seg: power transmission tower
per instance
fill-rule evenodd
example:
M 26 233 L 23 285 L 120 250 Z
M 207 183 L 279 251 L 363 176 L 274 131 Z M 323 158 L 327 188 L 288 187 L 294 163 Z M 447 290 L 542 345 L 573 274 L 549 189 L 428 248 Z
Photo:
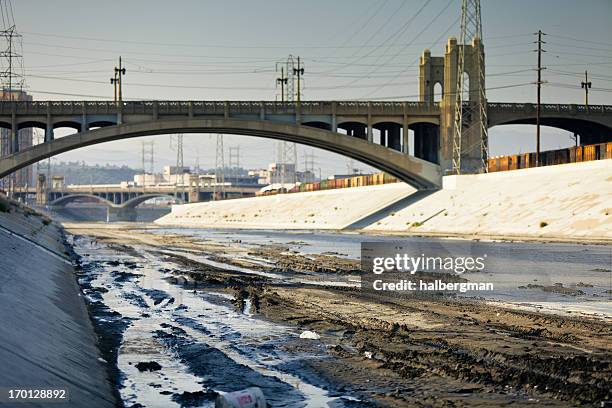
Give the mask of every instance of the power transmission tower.
M 482 30 L 480 0 L 462 0 L 460 36 L 458 44 L 458 55 L 453 142 L 452 172 L 456 174 L 461 174 L 462 168 L 461 164 L 462 152 L 470 153 L 474 146 L 468 145 L 463 145 L 465 141 L 472 141 L 477 138 L 480 147 L 481 169 L 487 172 L 488 146 L 487 103 L 485 89 L 484 54 Z M 470 78 L 470 82 L 476 81 L 476 86 L 470 85 L 463 76 L 466 69 L 466 49 L 471 42 L 479 48 L 473 50 L 476 54 L 472 60 L 473 70 L 476 74 L 476 78 Z M 473 87 L 473 91 L 471 93 L 469 87 Z M 472 135 L 478 138 L 468 137 Z M 464 99 L 467 94 L 467 100 Z
M 230 169 L 231 173 L 231 177 L 235 180 L 238 176 L 240 165 L 240 146 L 230 146 L 228 149 L 228 165 Z
M 312 181 L 314 181 L 315 177 L 315 172 L 314 174 L 315 166 L 315 156 L 314 151 L 304 151 L 304 174 L 305 178 L 303 181 L 307 182 Z M 310 174 L 308 173 L 312 174 L 312 179 L 306 179 L 306 176 Z
M 2 88 L 2 94 L 1 99 L 6 100 L 19 100 L 23 93 L 25 85 L 25 76 L 23 64 L 23 57 L 22 36 L 17 32 L 13 12 L 12 4 L 10 0 L 0 0 L 0 12 L 2 16 L 2 27 L 0 31 L 0 40 L 2 43 L 0 46 L 0 80 Z M 10 155 L 17 150 L 19 141 L 19 135 L 14 135 L 9 129 L 0 129 L 0 156 Z M 30 166 L 17 172 L 14 172 L 2 180 L 2 184 L 7 190 L 9 197 L 11 197 L 17 184 L 28 178 Z M 28 144 L 32 142 L 31 139 Z M 18 179 L 18 172 L 20 175 Z
M 23 63 L 23 56 L 22 37 L 16 30 L 16 26 L 13 15 L 12 4 L 10 0 L 0 0 L 0 11 L 2 14 L 2 28 L 0 34 L 4 47 L 0 52 L 1 65 L 0 78 L 2 83 L 3 91 L 8 93 L 8 98 L 13 99 L 13 90 L 23 91 L 25 84 L 25 79 Z M 5 94 L 5 100 L 7 95 Z
M 278 72 L 280 66 L 280 77 L 276 79 L 276 86 L 280 85 L 280 93 L 281 101 L 292 103 L 297 100 L 299 104 L 301 101 L 301 77 L 304 73 L 304 68 L 299 56 L 297 60 L 290 54 L 286 61 L 276 64 L 276 71 Z M 282 187 L 287 182 L 296 183 L 297 159 L 297 148 L 296 143 L 283 142 L 279 142 L 278 149 L 278 157 L 277 159 L 280 172 L 280 182 Z M 287 171 L 287 167 L 293 167 L 292 177 L 288 180 Z
M 183 140 L 183 134 L 177 134 L 177 148 L 176 171 L 176 188 L 175 197 L 180 197 L 182 201 L 185 199 L 184 194 L 184 173 Z
M 537 35 L 537 41 L 538 47 L 536 51 L 538 54 L 537 79 L 536 86 L 537 84 L 537 95 L 536 118 L 536 168 L 540 165 L 541 136 L 540 122 L 541 110 L 541 85 L 543 84 L 541 76 L 542 70 L 547 68 L 541 66 L 542 60 L 542 53 L 547 51 L 542 49 L 542 44 L 546 43 L 542 39 L 542 35 L 547 35 L 540 30 L 534 35 Z
M 215 182 L 213 186 L 213 200 L 221 199 L 221 200 L 225 198 L 225 182 L 224 173 L 225 169 L 224 156 L 223 134 L 217 134 L 216 143 L 215 170 Z
M 142 157 L 143 179 L 143 185 L 146 185 L 147 165 L 148 163 L 150 167 L 151 180 L 154 181 L 154 141 L 144 142 L 143 140 L 142 145 Z

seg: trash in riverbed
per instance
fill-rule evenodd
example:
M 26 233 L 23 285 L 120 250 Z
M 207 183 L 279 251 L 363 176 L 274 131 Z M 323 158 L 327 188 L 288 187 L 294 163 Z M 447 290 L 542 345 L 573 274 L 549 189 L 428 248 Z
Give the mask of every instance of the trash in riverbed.
M 157 371 L 162 369 L 160 368 L 162 368 L 160 364 L 154 361 L 150 361 L 152 362 L 140 362 L 134 366 L 140 371 Z
M 316 340 L 320 339 L 320 335 L 313 331 L 310 331 L 306 330 L 300 334 L 300 339 L 312 339 Z
M 215 402 L 215 408 L 266 408 L 267 404 L 263 393 L 261 389 L 257 387 L 251 387 L 246 389 L 224 394 L 218 396 Z
M 366 358 L 371 359 L 373 358 L 373 353 L 368 351 L 365 351 L 364 354 Z

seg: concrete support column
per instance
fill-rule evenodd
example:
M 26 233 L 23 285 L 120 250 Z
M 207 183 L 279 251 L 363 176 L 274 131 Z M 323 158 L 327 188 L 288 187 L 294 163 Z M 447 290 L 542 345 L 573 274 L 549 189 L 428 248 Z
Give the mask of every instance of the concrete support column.
M 159 106 L 158 101 L 154 101 L 153 104 L 153 120 L 157 120 L 159 117 Z
M 194 117 L 193 104 L 191 101 L 188 101 L 188 116 L 190 119 Z
M 44 140 L 46 143 L 50 142 L 54 140 L 54 133 L 53 124 L 51 123 L 47 123 L 44 136 Z
M 368 142 L 373 143 L 373 130 L 372 123 L 371 106 L 371 102 L 368 102 L 367 124 L 367 138 Z
M 337 105 L 335 101 L 333 101 L 332 104 L 331 109 L 332 113 L 331 130 L 333 132 L 337 132 L 337 117 L 336 113 Z
M 402 136 L 403 141 L 402 148 L 402 152 L 405 154 L 409 154 L 409 128 L 408 124 L 407 105 L 405 101 L 403 104 L 403 113 Z
M 230 116 L 229 101 L 225 101 L 224 104 L 224 118 L 229 120 Z
M 266 115 L 265 114 L 265 105 L 263 101 L 261 102 L 260 103 L 260 120 L 265 120 Z
M 13 111 L 12 117 L 11 130 L 12 148 L 11 153 L 15 153 L 19 152 L 19 134 L 18 127 L 16 119 L 16 115 Z
M 85 102 L 82 102 L 82 112 L 81 127 L 80 131 L 82 132 L 86 132 L 88 130 L 88 126 L 86 113 L 86 109 Z
M 46 111 L 47 109 L 46 118 L 46 126 L 44 140 L 46 142 L 50 142 L 54 140 L 53 124 L 51 114 L 51 103 L 47 101 L 46 106 Z

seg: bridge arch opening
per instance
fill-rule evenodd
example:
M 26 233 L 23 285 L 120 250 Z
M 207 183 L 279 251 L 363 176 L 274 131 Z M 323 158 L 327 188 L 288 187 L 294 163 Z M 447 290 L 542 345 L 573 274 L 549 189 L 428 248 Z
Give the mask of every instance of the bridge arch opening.
M 53 139 L 57 139 L 61 138 L 81 132 L 81 125 L 76 122 L 64 121 L 54 123 L 51 130 Z
M 509 155 L 536 152 L 536 126 L 527 124 L 508 124 L 493 127 L 489 129 L 489 156 Z M 541 151 L 561 149 L 571 147 L 581 143 L 580 139 L 580 135 L 576 135 L 572 132 L 552 126 L 541 126 Z M 573 136 L 577 136 L 578 140 Z
M 367 125 L 363 123 L 351 121 L 343 122 L 337 125 L 338 129 L 341 129 L 345 131 L 347 135 L 355 137 L 363 140 L 367 140 Z
M 428 161 L 428 162 L 438 164 L 439 162 L 440 136 L 440 129 L 439 125 L 434 124 L 427 122 L 419 122 L 409 125 L 409 131 L 412 131 L 412 140 L 409 141 L 413 155 L 418 158 Z
M 573 118 L 548 116 L 540 119 L 542 133 L 542 143 L 546 143 L 546 147 L 542 146 L 542 150 L 558 149 L 576 145 L 576 137 L 579 145 L 585 145 L 601 143 L 606 143 L 612 141 L 612 128 L 601 123 Z M 536 131 L 535 118 L 530 116 L 496 123 L 489 129 L 489 136 L 493 143 L 497 144 L 494 139 L 498 137 L 502 140 L 511 134 L 523 141 L 520 147 L 529 146 L 530 151 L 535 151 L 535 137 Z M 532 135 L 533 144 L 529 143 L 528 133 Z
M 302 123 L 302 125 L 317 128 L 327 130 L 331 130 L 331 125 L 327 123 L 318 121 L 312 121 L 308 122 Z
M 463 76 L 463 87 L 461 90 L 462 100 L 465 101 L 472 101 L 473 99 L 471 90 L 470 85 L 470 77 L 468 73 L 464 71 Z M 476 95 L 473 96 L 476 97 Z
M 378 131 L 374 133 L 374 142 L 386 147 L 399 151 L 402 151 L 402 126 L 396 123 L 392 122 L 379 122 L 372 127 Z
M 90 203 L 94 203 L 101 204 L 111 207 L 113 204 L 113 202 L 102 196 L 94 194 L 77 193 L 75 194 L 66 194 L 59 192 L 61 193 L 50 193 L 49 200 L 48 204 L 52 207 L 63 207 L 71 205 L 69 204 Z
M 36 121 L 26 121 L 18 124 L 18 128 L 19 130 L 26 129 L 40 129 L 45 130 L 46 128 L 46 124 L 42 122 Z
M 107 121 L 94 121 L 89 123 L 88 122 L 88 126 L 89 130 L 110 126 L 113 126 L 117 124 L 115 122 Z
M 439 81 L 434 84 L 433 89 L 433 99 L 435 103 L 442 101 L 443 95 L 443 88 L 441 82 L 440 83 Z

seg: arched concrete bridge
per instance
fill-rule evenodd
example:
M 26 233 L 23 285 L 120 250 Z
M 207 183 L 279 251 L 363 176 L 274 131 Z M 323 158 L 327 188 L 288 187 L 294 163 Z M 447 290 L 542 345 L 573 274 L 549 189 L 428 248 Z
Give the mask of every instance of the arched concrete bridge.
M 312 101 L 297 103 L 237 101 L 232 102 L 210 101 L 151 101 L 115 103 L 111 102 L 39 101 L 20 102 L 6 101 L 0 103 L 0 127 L 11 129 L 10 148 L 11 154 L 0 159 L 0 177 L 45 158 L 82 147 L 115 140 L 142 136 L 178 133 L 226 133 L 270 138 L 305 144 L 353 158 L 396 176 L 418 188 L 425 189 L 440 187 L 443 170 L 437 163 L 448 163 L 448 147 L 440 136 L 441 130 L 448 134 L 449 120 L 442 103 L 420 102 L 356 102 Z M 582 105 L 543 105 L 542 110 L 542 123 L 575 130 L 582 136 L 608 138 L 612 135 L 612 106 L 604 105 L 586 107 Z M 532 104 L 489 103 L 488 116 L 490 126 L 535 121 L 535 110 Z M 45 129 L 45 142 L 23 150 L 19 149 L 18 130 L 31 127 Z M 75 129 L 77 133 L 56 139 L 53 130 L 66 127 Z M 414 157 L 407 154 L 410 130 L 414 132 Z
M 160 193 L 145 194 L 137 196 L 126 201 L 121 204 L 116 204 L 109 200 L 98 195 L 79 193 L 74 194 L 69 194 L 56 199 L 48 203 L 49 206 L 54 207 L 62 207 L 74 201 L 78 201 L 84 199 L 93 200 L 105 205 L 110 208 L 119 209 L 132 209 L 145 202 L 153 198 L 164 197 L 170 197 L 182 202 L 183 200 L 175 198 L 173 195 Z

